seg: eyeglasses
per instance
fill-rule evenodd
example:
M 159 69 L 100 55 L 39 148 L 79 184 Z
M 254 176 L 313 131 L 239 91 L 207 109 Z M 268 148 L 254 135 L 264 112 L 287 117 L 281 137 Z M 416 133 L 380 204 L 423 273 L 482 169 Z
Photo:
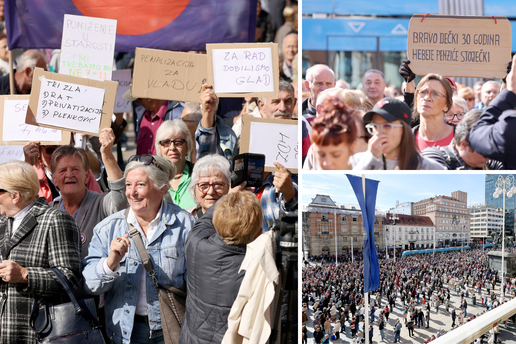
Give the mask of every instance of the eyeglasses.
M 336 134 L 341 134 L 348 131 L 348 127 L 346 124 L 338 123 L 333 123 L 329 124 L 321 122 L 318 123 L 314 124 L 313 125 L 313 129 L 319 132 L 320 133 L 325 131 L 326 130 L 330 131 Z
M 466 101 L 473 101 L 476 99 L 473 97 L 469 98 L 465 98 Z
M 43 149 L 45 149 L 45 153 L 48 155 L 52 155 L 53 153 L 59 146 L 47 146 Z
M 0 193 L 2 193 L 9 192 L 9 191 L 4 189 L 0 189 Z
M 454 114 L 450 113 L 446 113 L 445 115 L 445 118 L 448 120 L 453 120 L 454 117 L 458 117 L 456 118 L 460 120 L 464 117 L 465 113 L 463 112 Z
M 183 145 L 186 141 L 185 139 L 175 139 L 173 140 L 169 139 L 165 139 L 167 140 L 163 140 L 159 141 L 159 144 L 165 148 L 167 148 L 173 143 L 175 147 L 182 147 Z
M 429 94 L 430 95 L 431 99 L 435 101 L 439 100 L 441 96 L 442 97 L 445 98 L 445 95 L 439 92 L 431 90 L 432 91 L 424 90 L 422 91 L 420 90 L 417 91 L 418 95 L 422 98 L 426 98 Z
M 210 187 L 213 187 L 214 191 L 218 194 L 224 192 L 224 189 L 227 184 L 228 183 L 222 182 L 215 182 L 213 183 L 198 183 L 196 184 L 200 192 L 203 192 L 201 193 L 206 194 L 209 190 Z
M 145 165 L 148 166 L 152 164 L 153 165 L 159 169 L 164 172 L 164 171 L 161 166 L 152 155 L 144 154 L 146 155 L 135 155 L 131 156 L 128 160 L 128 163 L 134 161 L 141 162 Z
M 374 135 L 379 132 L 379 128 L 381 128 L 381 131 L 385 134 L 390 134 L 395 127 L 403 127 L 403 125 L 399 124 L 394 124 L 388 123 L 380 124 L 370 123 L 365 126 L 365 127 L 370 134 Z

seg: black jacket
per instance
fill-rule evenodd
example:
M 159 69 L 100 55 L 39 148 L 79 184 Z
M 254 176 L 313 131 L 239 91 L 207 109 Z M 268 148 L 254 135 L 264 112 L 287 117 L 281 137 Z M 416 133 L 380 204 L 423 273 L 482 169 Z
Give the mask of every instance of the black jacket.
M 424 149 L 421 153 L 424 157 L 431 159 L 446 167 L 449 170 L 482 170 L 482 168 L 474 168 L 467 165 L 455 149 L 452 142 L 449 146 L 443 147 L 429 147 Z M 500 161 L 490 160 L 485 165 L 486 169 L 491 170 L 499 170 L 504 169 L 503 165 Z

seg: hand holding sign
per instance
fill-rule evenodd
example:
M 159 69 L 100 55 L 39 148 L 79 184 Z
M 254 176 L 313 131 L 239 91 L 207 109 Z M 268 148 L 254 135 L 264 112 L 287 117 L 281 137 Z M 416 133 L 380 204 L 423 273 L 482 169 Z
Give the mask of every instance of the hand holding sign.
M 40 144 L 41 143 L 32 141 L 23 147 L 23 150 L 25 158 L 25 162 L 26 162 L 32 165 L 36 165 L 38 164 L 40 148 Z
M 113 145 L 115 141 L 115 136 L 112 129 L 110 128 L 106 128 L 102 129 L 99 137 L 99 141 L 101 145 L 100 150 L 100 151 L 102 155 L 106 153 L 107 152 L 112 152 Z
M 214 126 L 214 115 L 216 110 L 217 102 L 217 97 L 215 93 L 212 85 L 208 84 L 202 84 L 202 90 L 200 98 L 201 102 L 200 104 L 202 113 L 202 117 L 201 124 L 204 128 L 210 128 Z
M 283 193 L 283 198 L 286 203 L 290 202 L 294 197 L 296 192 L 289 172 L 284 166 L 277 162 L 272 163 L 279 169 L 274 175 L 273 185 L 277 188 L 278 192 Z

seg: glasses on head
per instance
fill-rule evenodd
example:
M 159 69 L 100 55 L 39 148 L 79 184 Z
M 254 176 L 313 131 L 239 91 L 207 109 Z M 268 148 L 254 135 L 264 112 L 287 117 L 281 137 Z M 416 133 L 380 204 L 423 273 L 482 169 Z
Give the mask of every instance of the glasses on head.
M 43 149 L 45 149 L 45 153 L 48 155 L 52 155 L 53 153 L 59 146 L 47 146 Z
M 0 189 L 0 193 L 2 193 L 9 192 L 9 191 L 4 189 Z
M 213 183 L 198 183 L 196 184 L 200 192 L 203 192 L 201 193 L 206 194 L 209 190 L 210 187 L 213 187 L 214 191 L 218 194 L 224 192 L 224 189 L 227 184 L 228 183 L 222 182 L 215 182 Z
M 455 116 L 456 117 L 460 120 L 464 117 L 465 113 L 464 112 L 460 112 L 460 113 L 453 114 L 451 113 L 447 113 L 445 114 L 445 118 L 448 120 L 453 120 Z
M 141 162 L 145 165 L 148 166 L 152 164 L 153 165 L 159 169 L 164 172 L 164 171 L 161 166 L 152 155 L 144 154 L 146 155 L 134 155 L 130 157 L 129 156 L 128 163 L 134 161 Z
M 175 147 L 182 147 L 186 141 L 185 139 L 175 139 L 173 140 L 169 139 L 165 139 L 167 140 L 163 140 L 159 141 L 159 144 L 165 148 L 167 148 L 173 143 Z
M 379 130 L 385 134 L 390 134 L 395 127 L 403 127 L 403 125 L 401 124 L 396 124 L 388 123 L 380 124 L 370 123 L 365 126 L 365 127 L 370 134 L 374 135 L 379 132 Z
M 346 124 L 338 123 L 334 123 L 328 124 L 320 122 L 320 123 L 313 124 L 313 129 L 319 132 L 320 133 L 326 130 L 333 132 L 335 134 L 341 134 L 348 131 L 348 127 Z
M 422 98 L 426 98 L 429 94 L 431 98 L 431 99 L 435 101 L 439 100 L 441 97 L 445 98 L 445 95 L 439 92 L 432 90 L 418 90 L 418 95 Z

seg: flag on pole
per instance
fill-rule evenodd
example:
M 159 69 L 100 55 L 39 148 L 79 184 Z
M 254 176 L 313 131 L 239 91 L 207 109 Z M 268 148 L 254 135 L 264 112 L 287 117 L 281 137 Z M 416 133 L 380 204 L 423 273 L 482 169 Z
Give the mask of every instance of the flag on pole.
M 365 178 L 365 193 L 362 186 L 362 178 L 356 176 L 346 175 L 354 191 L 361 209 L 363 218 L 364 230 L 367 234 L 363 246 L 364 276 L 364 291 L 366 292 L 377 290 L 380 282 L 380 277 L 379 264 L 374 239 L 374 229 L 375 207 L 377 192 L 379 182 Z
M 10 0 L 5 2 L 5 20 L 9 49 L 21 48 L 26 49 L 46 48 L 57 49 L 61 47 L 64 14 L 79 15 L 117 20 L 117 34 L 115 52 L 130 52 L 139 47 L 178 51 L 205 51 L 205 43 L 222 43 L 255 42 L 257 0 L 120 0 Z M 103 30 L 97 25 L 92 25 L 88 30 Z

